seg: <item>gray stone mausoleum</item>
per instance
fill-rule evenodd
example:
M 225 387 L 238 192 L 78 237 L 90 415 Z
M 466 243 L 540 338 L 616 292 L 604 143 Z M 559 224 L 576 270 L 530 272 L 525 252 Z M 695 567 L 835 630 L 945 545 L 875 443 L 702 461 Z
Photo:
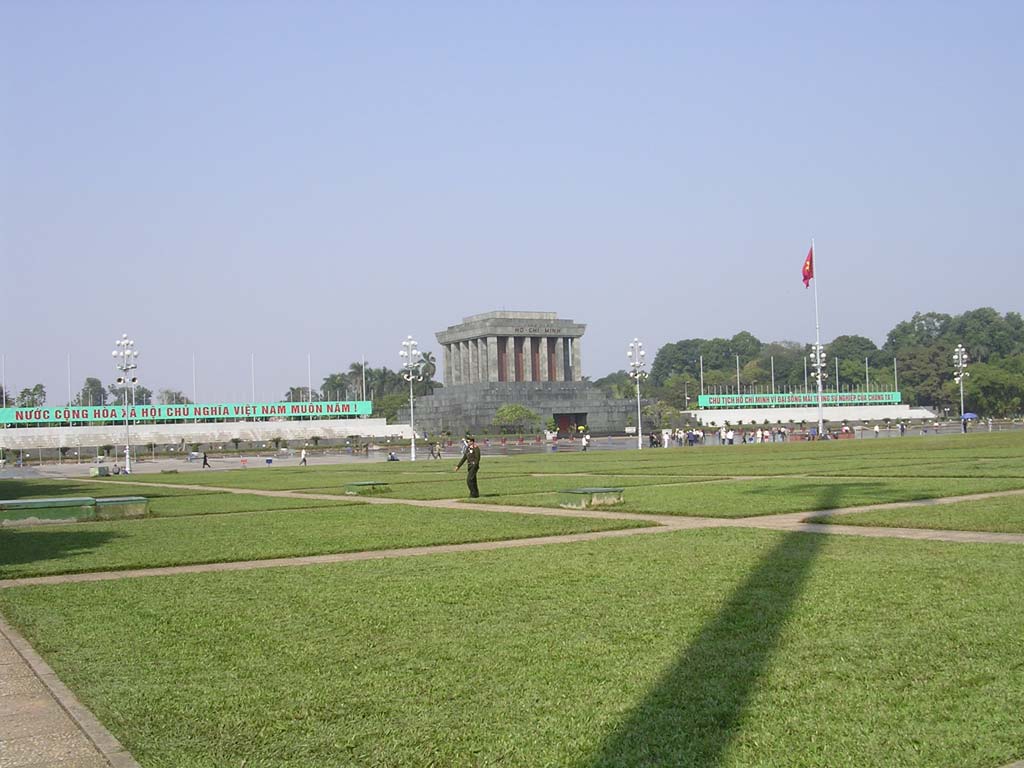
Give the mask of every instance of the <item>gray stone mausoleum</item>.
M 497 410 L 507 404 L 521 404 L 540 416 L 539 430 L 552 418 L 561 434 L 575 433 L 581 425 L 595 432 L 622 432 L 630 418 L 636 418 L 634 401 L 612 399 L 583 378 L 581 342 L 586 326 L 548 312 L 511 312 L 501 311 L 474 315 L 435 334 L 443 352 L 444 388 L 415 401 L 415 426 L 418 433 L 461 432 L 494 432 L 493 421 Z M 408 422 L 408 408 L 398 412 L 399 421 Z

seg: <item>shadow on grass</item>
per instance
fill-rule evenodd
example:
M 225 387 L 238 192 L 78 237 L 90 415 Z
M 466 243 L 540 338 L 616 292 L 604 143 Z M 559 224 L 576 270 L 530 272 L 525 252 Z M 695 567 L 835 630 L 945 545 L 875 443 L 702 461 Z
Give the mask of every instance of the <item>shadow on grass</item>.
M 59 560 L 91 552 L 122 535 L 113 532 L 89 530 L 86 523 L 80 523 L 82 530 L 52 530 L 45 526 L 0 530 L 0 578 L 10 578 L 9 566 L 53 560 Z
M 795 532 L 785 535 L 728 598 L 717 615 L 711 619 L 619 727 L 600 744 L 590 758 L 581 765 L 585 768 L 621 768 L 625 766 L 687 766 L 691 768 L 711 768 L 721 765 L 729 746 L 741 727 L 743 715 L 760 679 L 769 665 L 784 626 L 793 611 L 826 536 Z M 822 503 L 831 504 L 832 488 L 823 488 Z

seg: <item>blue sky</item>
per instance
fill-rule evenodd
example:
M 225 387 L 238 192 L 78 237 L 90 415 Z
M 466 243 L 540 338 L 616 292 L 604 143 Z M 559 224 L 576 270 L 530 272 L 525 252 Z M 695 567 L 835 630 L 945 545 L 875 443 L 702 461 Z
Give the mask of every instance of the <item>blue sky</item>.
M 728 336 L 747 329 L 763 340 L 814 341 L 814 299 L 799 277 L 811 236 L 816 237 L 823 340 L 858 333 L 881 343 L 890 327 L 918 311 L 959 312 L 980 306 L 1021 312 L 1024 119 L 1021 3 L 259 3 L 57 3 L 11 0 L 0 5 L 0 240 L 5 328 L 0 343 L 11 390 L 43 381 L 54 404 L 67 401 L 67 355 L 75 390 L 87 374 L 111 380 L 113 340 L 127 331 L 139 344 L 142 383 L 191 393 L 194 354 L 201 401 L 250 399 L 250 355 L 255 355 L 257 399 L 269 401 L 306 382 L 308 353 L 314 382 L 364 355 L 370 365 L 398 368 L 400 341 L 409 333 L 438 353 L 434 333 L 472 314 L 499 309 L 553 311 L 589 325 L 583 341 L 584 372 L 595 378 L 625 366 L 627 341 L 638 335 L 650 351 L 680 338 Z

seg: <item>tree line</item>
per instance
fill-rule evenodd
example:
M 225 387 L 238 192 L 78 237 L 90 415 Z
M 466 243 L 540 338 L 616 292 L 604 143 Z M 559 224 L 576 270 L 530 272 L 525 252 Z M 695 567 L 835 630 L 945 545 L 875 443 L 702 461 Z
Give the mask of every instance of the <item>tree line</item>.
M 904 403 L 959 413 L 959 387 L 953 379 L 953 351 L 959 343 L 966 347 L 970 360 L 964 388 L 966 410 L 993 417 L 1015 417 L 1024 413 L 1024 320 L 1017 311 L 1001 315 L 992 308 L 981 308 L 954 315 L 920 311 L 890 330 L 882 347 L 860 335 L 841 335 L 824 345 L 826 355 L 826 389 L 845 391 L 901 391 Z M 746 330 L 728 338 L 693 338 L 665 344 L 657 352 L 642 392 L 654 412 L 696 408 L 701 385 L 701 362 L 705 392 L 763 392 L 794 392 L 813 387 L 813 379 L 804 377 L 811 345 L 788 341 L 763 342 Z M 327 374 L 318 390 L 302 386 L 289 387 L 282 397 L 283 401 L 371 400 L 374 415 L 392 420 L 408 400 L 409 385 L 399 371 L 352 362 L 347 371 Z M 87 377 L 71 405 L 103 405 L 123 402 L 123 387 L 115 384 L 104 385 L 99 378 Z M 155 393 L 142 385 L 134 386 L 135 404 L 188 404 L 192 401 L 180 391 L 164 388 Z M 635 384 L 624 369 L 593 382 L 614 398 L 633 398 Z M 42 383 L 13 393 L 0 393 L 11 407 L 38 407 L 45 404 L 47 393 Z M 433 379 L 438 369 L 433 353 L 424 352 L 421 381 L 412 383 L 416 396 L 426 395 L 443 385 Z
M 970 359 L 964 386 L 965 410 L 992 417 L 1016 417 L 1024 413 L 1024 320 L 1017 311 L 1001 315 L 992 308 L 980 308 L 957 315 L 920 311 L 890 330 L 882 347 L 860 335 L 841 335 L 826 344 L 826 391 L 892 391 L 898 388 L 904 403 L 959 414 L 959 386 L 953 379 L 953 351 L 959 343 L 967 349 Z M 763 342 L 746 330 L 729 338 L 691 338 L 663 345 L 658 351 L 642 388 L 643 397 L 656 407 L 679 410 L 697 407 L 702 361 L 704 392 L 767 392 L 773 389 L 777 392 L 795 392 L 816 389 L 808 359 L 813 345 L 787 341 Z M 634 397 L 634 381 L 623 369 L 594 382 L 613 397 Z

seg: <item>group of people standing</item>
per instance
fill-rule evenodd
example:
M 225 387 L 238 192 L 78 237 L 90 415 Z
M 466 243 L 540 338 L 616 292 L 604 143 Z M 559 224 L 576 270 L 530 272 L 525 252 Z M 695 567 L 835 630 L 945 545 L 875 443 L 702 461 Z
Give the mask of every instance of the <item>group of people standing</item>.
M 785 442 L 788 437 L 788 431 L 786 427 L 780 426 L 773 430 L 769 427 L 759 428 L 748 433 L 741 428 L 738 433 L 732 429 L 723 426 L 719 429 L 718 436 L 720 445 L 735 445 L 737 441 L 741 444 L 758 444 L 780 442 Z

